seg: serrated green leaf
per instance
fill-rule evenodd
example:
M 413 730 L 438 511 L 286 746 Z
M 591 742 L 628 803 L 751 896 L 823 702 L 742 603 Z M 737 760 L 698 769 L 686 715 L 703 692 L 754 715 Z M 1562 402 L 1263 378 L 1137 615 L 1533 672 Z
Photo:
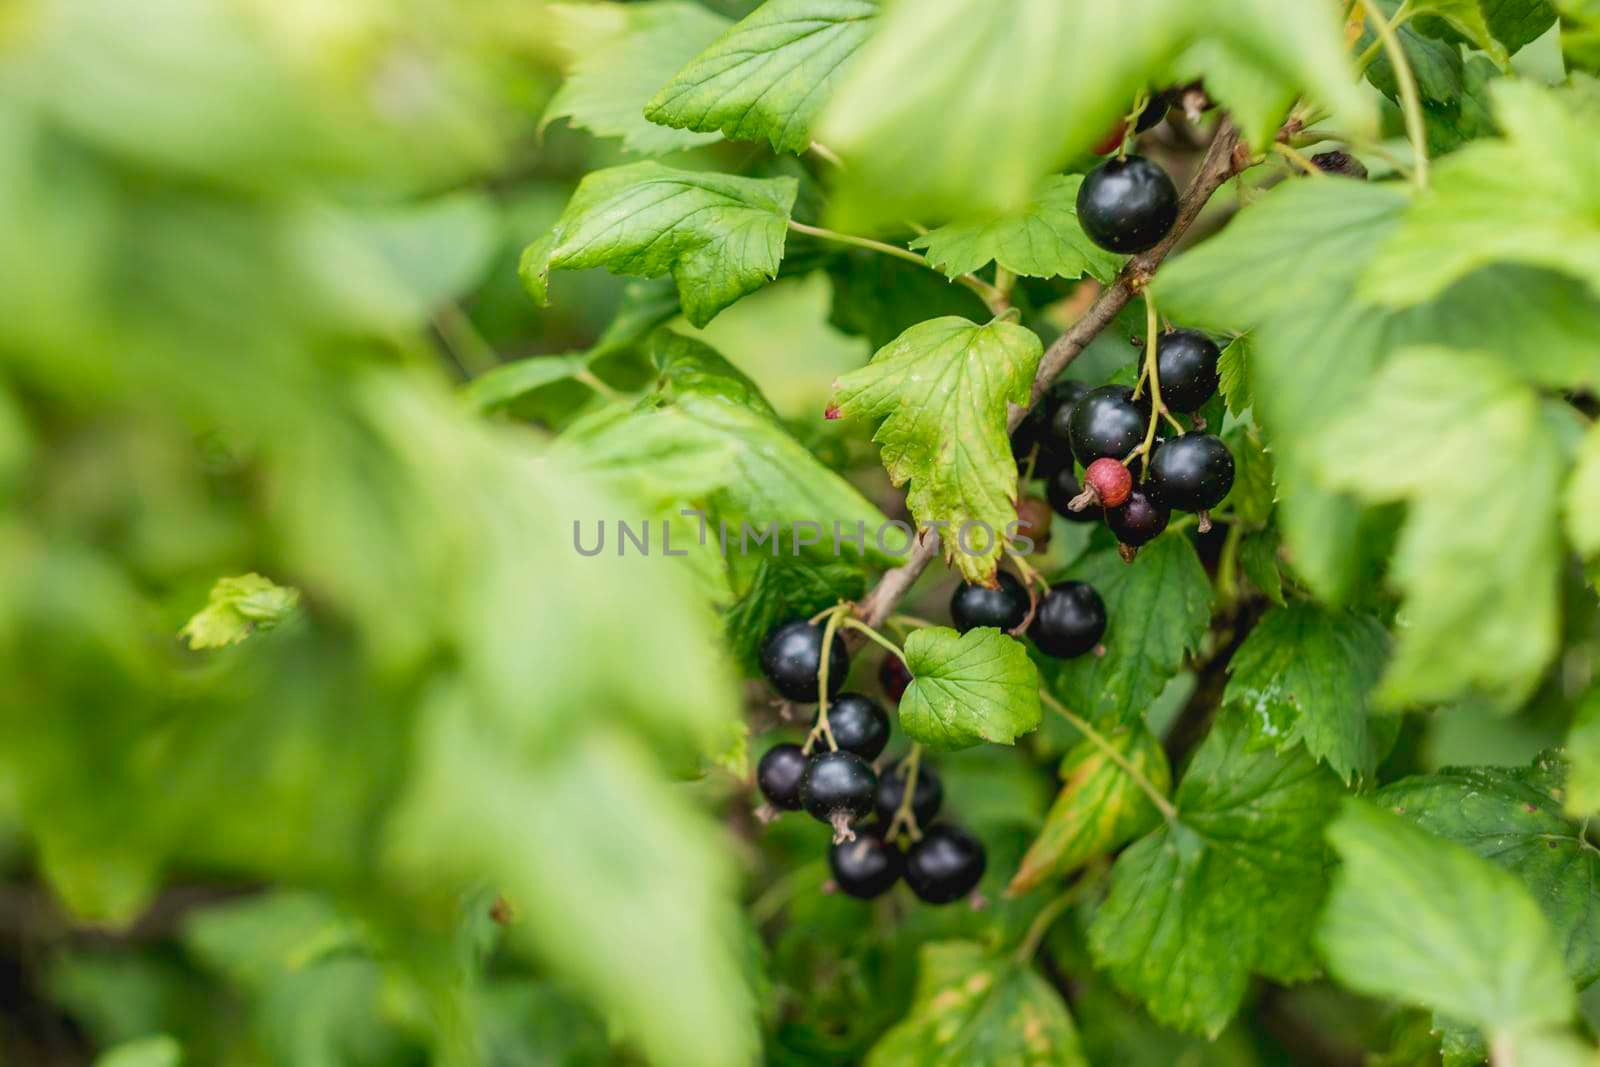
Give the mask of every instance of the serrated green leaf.
M 1411 9 L 1414 13 L 1414 24 L 1419 32 L 1448 39 L 1462 38 L 1487 53 L 1494 62 L 1503 68 L 1509 61 L 1509 55 L 1504 45 L 1493 35 L 1480 0 L 1415 0 Z
M 1256 729 L 1282 751 L 1302 741 L 1314 757 L 1325 762 L 1348 784 L 1354 776 L 1370 777 L 1382 756 L 1369 725 L 1368 696 L 1379 678 L 1387 652 L 1388 638 L 1382 627 L 1370 616 L 1328 609 L 1308 601 L 1269 612 L 1248 636 L 1229 662 L 1229 681 L 1222 701 L 1254 716 Z
M 1579 455 L 1578 462 L 1567 484 L 1565 505 L 1567 529 L 1573 544 L 1584 557 L 1600 560 L 1600 427 L 1595 427 L 1585 436 Z
M 996 320 L 982 327 L 962 318 L 946 317 L 916 325 L 877 353 L 869 364 L 836 380 L 833 413 L 883 419 L 872 439 L 882 446 L 882 459 L 894 486 L 910 484 L 906 505 L 921 527 L 947 522 L 941 539 L 944 552 L 969 582 L 990 582 L 1006 541 L 1007 528 L 1016 521 L 1017 473 L 1007 430 L 1007 403 L 1026 405 L 1043 346 L 1034 332 L 1008 321 Z
M 665 511 L 669 506 L 697 500 L 728 484 L 733 479 L 738 444 L 727 436 L 671 408 L 638 410 L 624 403 L 591 414 L 576 421 L 564 432 L 547 455 L 608 492 L 644 506 L 653 514 Z
M 680 129 L 718 131 L 735 140 L 768 140 L 776 151 L 804 151 L 811 142 L 812 124 L 848 65 L 872 32 L 879 12 L 879 0 L 768 0 L 680 69 L 650 100 L 643 112 L 650 122 Z
M 1585 840 L 1583 823 L 1566 815 L 1563 808 L 1567 785 L 1567 767 L 1560 757 L 1546 753 L 1527 768 L 1476 767 L 1447 768 L 1435 774 L 1413 776 L 1383 787 L 1374 798 L 1374 802 L 1437 836 L 1457 842 L 1515 875 L 1541 907 L 1563 952 L 1567 972 L 1580 989 L 1600 977 L 1600 853 Z
M 1320 468 L 1328 483 L 1373 500 L 1409 502 L 1410 507 L 1392 565 L 1391 578 L 1407 595 L 1397 650 L 1380 688 L 1384 702 L 1396 705 L 1458 696 L 1471 685 L 1512 704 L 1530 693 L 1557 648 L 1561 551 L 1557 529 L 1562 446 L 1542 413 L 1539 397 L 1494 356 L 1420 347 L 1395 355 L 1371 382 L 1364 400 L 1320 434 Z M 1517 485 L 1515 494 L 1484 492 L 1484 486 Z
M 1278 554 L 1280 543 L 1280 535 L 1274 526 L 1245 534 L 1242 540 L 1239 554 L 1240 566 L 1244 573 L 1269 600 L 1281 607 L 1285 604 Z
M 260 574 L 250 573 L 244 575 L 219 578 L 210 591 L 206 607 L 189 619 L 178 635 L 194 650 L 213 649 L 239 643 L 256 630 L 270 630 L 290 617 L 298 607 L 300 596 L 298 589 L 278 585 Z
M 736 656 L 750 675 L 756 673 L 759 648 L 774 627 L 789 619 L 806 618 L 842 600 L 855 600 L 865 592 L 865 576 L 859 568 L 840 561 L 821 563 L 788 559 L 759 559 L 740 597 L 725 613 L 725 631 Z
M 933 317 L 958 316 L 979 321 L 990 313 L 973 291 L 950 283 L 921 265 L 869 251 L 850 251 L 831 260 L 827 269 L 834 293 L 829 322 L 838 329 L 865 337 L 875 352 L 912 327 Z
M 1155 1020 L 1215 1037 L 1242 1003 L 1252 972 L 1291 982 L 1314 973 L 1308 937 L 1323 894 L 1325 855 L 1321 834 L 1337 809 L 1341 791 L 1335 778 L 1299 749 L 1284 756 L 1251 746 L 1248 725 L 1235 715 L 1223 715 L 1196 753 L 1174 796 L 1179 817 L 1123 852 L 1113 869 L 1110 892 L 1089 929 L 1090 946 L 1098 965 L 1108 969 L 1117 985 L 1140 1000 Z
M 1318 948 L 1336 979 L 1358 991 L 1425 1006 L 1494 1034 L 1568 1022 L 1577 1006 L 1555 940 L 1537 905 L 1516 879 L 1457 844 L 1429 834 L 1365 802 L 1351 799 L 1327 835 L 1342 860 L 1317 933 Z
M 993 1067 L 1087 1067 L 1073 1022 L 1058 993 L 1025 962 L 994 955 L 976 942 L 949 941 L 924 944 L 919 954 L 919 972 L 910 1013 L 875 1044 L 865 1060 L 865 1067 L 963 1067 L 979 1063 Z
M 1117 760 L 1086 738 L 1067 752 L 1060 769 L 1062 787 L 1035 841 L 1031 845 L 1009 887 L 1009 894 L 1025 893 L 1048 880 L 1065 876 L 1094 858 L 1106 854 L 1152 828 L 1161 816 L 1151 801 Z M 1163 795 L 1170 789 L 1171 771 L 1161 743 L 1142 722 L 1119 726 L 1105 735 L 1108 742 Z
M 903 647 L 913 679 L 900 701 L 900 721 L 908 737 L 931 748 L 943 750 L 966 748 L 984 741 L 1007 744 L 1038 727 L 1041 715 L 1038 674 L 1021 643 L 996 629 L 984 626 L 961 634 L 945 626 L 914 630 Z
M 1595 688 L 1580 702 L 1567 738 L 1566 750 L 1571 765 L 1564 809 L 1572 817 L 1588 817 L 1600 812 L 1600 688 Z
M 587 353 L 563 353 L 531 357 L 500 365 L 469 382 L 463 391 L 468 402 L 478 411 L 487 412 L 503 407 L 528 394 L 555 383 L 568 380 L 588 367 Z
M 977 271 L 993 262 L 1019 276 L 1078 278 L 1087 274 L 1107 283 L 1119 272 L 1123 259 L 1098 247 L 1087 237 L 1077 219 L 1076 196 L 1084 177 L 1075 174 L 1048 176 L 1022 211 L 991 218 L 947 224 L 914 239 L 910 247 L 927 250 L 927 260 L 949 278 Z
M 1423 34 L 1414 23 L 1403 23 L 1396 31 L 1396 36 L 1415 78 L 1420 95 L 1427 104 L 1449 106 L 1459 100 L 1464 90 L 1464 62 L 1459 48 L 1454 44 Z M 1387 50 L 1382 48 L 1365 71 L 1366 79 L 1392 101 L 1399 101 L 1398 83 Z M 1363 32 L 1355 47 L 1358 55 L 1377 39 L 1369 21 L 1363 27 Z M 1376 0 L 1378 7 L 1391 22 L 1402 0 Z
M 1219 391 L 1225 400 L 1230 414 L 1237 418 L 1252 406 L 1253 400 L 1251 392 L 1248 367 L 1250 342 L 1247 334 L 1235 338 L 1224 347 L 1218 361 Z
M 999 5 L 983 0 L 925 0 L 891 6 L 822 114 L 819 139 L 843 155 L 849 167 L 840 174 L 838 207 L 847 227 L 912 217 L 959 218 L 1019 210 L 1041 177 L 1088 149 L 1125 113 L 1136 93 L 1165 76 L 1178 55 L 1199 39 L 1221 39 L 1289 89 L 1306 90 L 1358 126 L 1369 125 L 1371 110 L 1353 82 L 1336 13 L 1325 5 L 1233 0 L 1198 7 L 1183 0 L 1133 0 L 1107 5 L 1028 0 Z M 973 86 L 991 84 L 1003 72 L 1007 93 L 973 92 Z
M 1209 625 L 1214 592 L 1190 541 L 1178 533 L 1163 535 L 1141 549 L 1132 564 L 1125 564 L 1115 550 L 1097 551 L 1070 568 L 1065 577 L 1090 583 L 1105 602 L 1108 622 L 1104 639 L 1105 655 L 1087 655 L 1045 667 L 1054 692 L 1069 706 L 1098 724 L 1130 723 L 1142 716 L 1200 641 Z
M 1477 142 L 1439 162 L 1429 190 L 1418 197 L 1401 226 L 1368 266 L 1359 289 L 1362 297 L 1384 306 L 1405 307 L 1433 297 L 1457 280 L 1493 262 L 1513 262 L 1570 273 L 1600 293 L 1600 161 L 1600 148 L 1589 134 L 1593 120 L 1556 91 L 1509 78 L 1492 84 L 1490 93 L 1504 138 Z
M 1547 0 L 1479 0 L 1491 33 L 1504 45 L 1508 52 L 1515 53 L 1544 34 L 1556 22 L 1556 11 Z
M 799 186 L 794 178 L 759 179 L 673 169 L 651 161 L 595 171 L 585 175 L 552 232 L 527 247 L 519 271 L 532 296 L 541 304 L 547 304 L 549 271 L 601 266 L 613 273 L 653 277 L 672 273 L 687 317 L 694 325 L 703 326 L 722 309 L 776 276 L 783 253 L 789 217 Z
M 666 129 L 647 120 L 644 107 L 661 84 L 730 26 L 729 20 L 688 0 L 649 0 L 643 3 L 552 4 L 547 8 L 556 40 L 572 62 L 566 78 L 545 110 L 543 124 L 562 117 L 600 137 L 621 137 L 624 150 L 644 154 L 659 154 L 719 141 L 715 131 L 700 133 Z
M 745 374 L 709 345 L 696 339 L 683 336 L 670 330 L 660 330 L 653 336 L 652 359 L 660 374 L 660 387 L 670 396 L 700 394 L 722 398 L 776 420 L 777 415 L 757 385 Z

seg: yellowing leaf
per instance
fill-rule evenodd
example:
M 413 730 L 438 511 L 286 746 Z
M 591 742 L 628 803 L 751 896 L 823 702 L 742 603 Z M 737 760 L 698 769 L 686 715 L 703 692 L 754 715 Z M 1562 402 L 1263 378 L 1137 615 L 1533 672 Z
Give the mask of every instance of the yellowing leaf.
M 220 578 L 209 593 L 207 606 L 192 617 L 179 632 L 193 650 L 212 649 L 239 643 L 257 629 L 270 629 L 287 619 L 299 604 L 300 593 L 296 588 L 279 586 L 259 574 Z

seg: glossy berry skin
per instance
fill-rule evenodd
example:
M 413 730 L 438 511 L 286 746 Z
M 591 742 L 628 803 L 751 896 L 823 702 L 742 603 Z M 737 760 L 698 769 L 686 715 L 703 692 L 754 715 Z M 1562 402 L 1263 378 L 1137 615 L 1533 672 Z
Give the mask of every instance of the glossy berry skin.
M 1190 330 L 1175 330 L 1164 334 L 1158 339 L 1157 364 L 1162 400 L 1171 411 L 1190 414 L 1204 406 L 1216 392 L 1219 382 L 1218 363 L 1220 355 L 1219 347 L 1201 332 Z
M 878 783 L 877 776 L 866 761 L 855 754 L 841 751 L 813 753 L 800 783 L 800 799 L 805 810 L 819 820 L 825 822 L 836 821 L 841 814 L 848 821 L 863 817 L 873 809 Z
M 887 654 L 881 662 L 878 675 L 880 685 L 886 697 L 897 704 L 914 677 L 903 662 L 897 655 Z
M 979 884 L 986 867 L 986 856 L 982 844 L 966 832 L 947 824 L 939 824 L 927 829 L 921 839 L 907 852 L 904 876 L 908 884 L 919 899 L 931 904 L 946 904 L 967 895 Z
M 759 761 L 757 769 L 757 783 L 766 800 L 779 810 L 797 810 L 801 807 L 800 784 L 809 761 L 799 745 L 784 742 L 769 749 Z
M 1043 651 L 1058 658 L 1072 658 L 1090 651 L 1101 641 L 1107 625 L 1105 606 L 1098 593 L 1088 584 L 1076 581 L 1056 583 L 1040 602 L 1028 634 Z
M 1059 471 L 1048 480 L 1046 488 L 1047 499 L 1055 513 L 1072 522 L 1084 523 L 1098 521 L 1099 513 L 1093 508 L 1076 511 L 1070 510 L 1069 502 L 1081 492 L 1081 486 L 1070 466 Z
M 820 666 L 823 628 L 800 619 L 778 627 L 770 633 L 761 650 L 761 669 L 766 678 L 784 698 L 801 703 L 815 703 L 819 697 L 817 674 Z M 831 649 L 829 663 L 829 696 L 835 696 L 842 687 L 849 667 L 849 654 L 842 639 L 836 632 Z
M 1314 155 L 1311 159 L 1312 164 L 1324 173 L 1352 178 L 1358 180 L 1365 180 L 1368 176 L 1368 170 L 1360 160 L 1344 151 L 1330 151 Z
M 927 826 L 937 814 L 942 804 L 943 796 L 942 783 L 934 770 L 925 761 L 920 764 L 911 809 L 919 826 Z M 878 817 L 887 825 L 892 820 L 904 798 L 906 786 L 903 763 L 896 763 L 884 771 L 880 778 L 875 800 Z
M 1101 506 L 1109 508 L 1118 506 L 1126 500 L 1132 489 L 1132 477 L 1127 467 L 1117 459 L 1102 458 L 1094 461 L 1086 470 L 1084 481 L 1087 486 L 1093 488 Z
M 1098 459 L 1108 458 L 1120 461 L 1142 442 L 1147 428 L 1149 413 L 1147 401 L 1135 401 L 1130 388 L 1114 385 L 1107 385 L 1090 390 L 1071 407 L 1058 414 L 1055 423 L 1057 431 L 1067 439 L 1078 462 L 1086 468 Z
M 1054 420 L 1057 412 L 1072 405 L 1087 390 L 1087 386 L 1077 380 L 1059 379 L 1048 387 L 1038 403 L 1028 413 L 1012 435 L 1012 449 L 1020 469 L 1026 462 L 1031 450 L 1036 446 L 1034 476 L 1047 478 L 1063 467 L 1071 465 L 1072 457 L 1065 440 L 1054 431 Z
M 1235 470 L 1233 458 L 1221 439 L 1211 434 L 1190 432 L 1162 443 L 1152 454 L 1147 475 L 1147 492 L 1158 502 L 1170 508 L 1194 512 L 1213 508 L 1225 498 L 1233 485 Z
M 1137 118 L 1135 125 L 1136 132 L 1145 132 L 1153 128 L 1166 117 L 1170 109 L 1170 104 L 1166 94 L 1155 94 L 1150 99 Z
M 1131 492 L 1127 501 L 1120 507 L 1107 510 L 1105 514 L 1106 523 L 1120 543 L 1133 547 L 1139 547 L 1149 542 L 1165 530 L 1170 519 L 1171 510 L 1154 502 L 1143 489 L 1136 489 Z
M 996 571 L 997 587 L 992 589 L 976 584 L 963 584 L 957 587 L 950 601 L 950 614 L 956 629 L 963 633 L 978 627 L 995 627 L 1007 632 L 1021 624 L 1027 613 L 1029 601 L 1026 589 L 1016 577 L 1005 571 Z
M 1178 216 L 1179 194 L 1172 180 L 1160 166 L 1140 156 L 1131 154 L 1124 159 L 1108 159 L 1087 175 L 1079 189 L 1076 202 L 1079 221 L 1090 238 L 1101 247 L 1120 254 L 1141 252 L 1155 246 L 1170 232 Z
M 890 737 L 890 721 L 883 708 L 866 696 L 856 693 L 844 693 L 831 702 L 828 709 L 830 729 L 840 750 L 851 752 L 870 762 L 882 752 Z
M 900 878 L 904 869 L 904 855 L 896 845 L 887 841 L 877 832 L 858 834 L 854 840 L 835 844 L 830 847 L 828 859 L 834 881 L 842 892 L 859 899 L 872 899 L 889 890 Z

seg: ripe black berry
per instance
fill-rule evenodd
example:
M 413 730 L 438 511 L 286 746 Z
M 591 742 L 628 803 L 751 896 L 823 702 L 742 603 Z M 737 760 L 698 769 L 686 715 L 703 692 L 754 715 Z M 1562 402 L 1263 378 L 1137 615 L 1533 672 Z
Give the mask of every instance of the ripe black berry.
M 1031 451 L 1036 447 L 1034 469 L 1035 477 L 1049 477 L 1064 466 L 1070 466 L 1072 457 L 1064 439 L 1054 432 L 1053 423 L 1057 411 L 1072 405 L 1088 388 L 1081 381 L 1060 379 L 1048 387 L 1038 403 L 1028 413 L 1011 436 L 1013 453 L 1019 464 L 1019 468 L 1025 464 Z
M 853 753 L 870 762 L 882 752 L 889 739 L 890 725 L 887 714 L 874 700 L 857 693 L 844 693 L 830 703 L 828 711 L 830 730 L 839 749 Z
M 761 667 L 764 674 L 778 692 L 789 700 L 805 703 L 817 702 L 819 696 L 817 675 L 820 664 L 823 627 L 800 620 L 779 626 L 770 633 L 761 651 Z M 833 696 L 842 688 L 849 665 L 849 655 L 843 640 L 835 633 L 829 657 L 829 696 Z
M 911 682 L 913 677 L 903 661 L 892 653 L 885 656 L 880 665 L 878 676 L 881 688 L 888 699 L 898 703 Z
M 1135 488 L 1121 507 L 1109 509 L 1105 513 L 1106 523 L 1120 543 L 1132 547 L 1139 547 L 1151 541 L 1165 529 L 1170 519 L 1170 510 L 1154 502 L 1142 488 Z
M 1137 118 L 1135 124 L 1135 132 L 1144 132 L 1154 127 L 1166 117 L 1170 109 L 1170 103 L 1166 94 L 1153 94 Z
M 1040 602 L 1028 632 L 1036 644 L 1048 654 L 1061 658 L 1071 658 L 1089 652 L 1103 637 L 1107 622 L 1105 607 L 1098 593 L 1086 583 L 1075 581 L 1057 583 Z
M 872 899 L 890 889 L 901 876 L 904 869 L 904 856 L 896 845 L 887 841 L 877 831 L 858 834 L 854 840 L 833 844 L 829 852 L 829 865 L 838 888 L 850 896 L 862 899 Z
M 1148 423 L 1149 411 L 1147 398 L 1135 401 L 1130 388 L 1114 385 L 1105 385 L 1089 391 L 1072 406 L 1057 415 L 1055 427 L 1069 442 L 1078 462 L 1086 467 L 1099 458 L 1121 460 L 1143 441 Z
M 874 806 L 878 781 L 876 775 L 866 761 L 855 754 L 843 751 L 817 752 L 810 759 L 800 783 L 801 804 L 817 820 L 834 824 L 837 839 L 846 837 L 849 823 L 866 815 Z
M 1057 472 L 1048 480 L 1046 488 L 1048 501 L 1055 512 L 1072 522 L 1088 522 L 1097 521 L 1098 515 L 1092 508 L 1074 512 L 1069 506 L 1072 499 L 1079 495 L 1082 489 L 1070 465 Z
M 1368 170 L 1357 158 L 1344 151 L 1331 151 L 1313 155 L 1311 163 L 1324 173 L 1364 180 L 1368 177 Z
M 950 614 L 957 630 L 964 633 L 977 627 L 995 627 L 1007 632 L 1021 624 L 1027 613 L 1029 601 L 1026 589 L 1016 577 L 1005 571 L 996 571 L 997 587 L 992 589 L 976 584 L 963 584 L 957 587 L 950 601 Z
M 1201 332 L 1190 330 L 1174 330 L 1160 336 L 1157 349 L 1157 367 L 1163 403 L 1173 412 L 1188 413 L 1199 410 L 1215 393 L 1219 384 L 1218 363 L 1220 352 L 1219 347 Z
M 924 762 L 919 765 L 916 784 L 913 794 L 911 811 L 919 827 L 927 825 L 937 814 L 942 804 L 943 796 L 942 783 L 934 770 Z M 892 820 L 905 796 L 907 766 L 901 761 L 887 768 L 880 777 L 876 798 L 876 808 L 879 819 L 887 824 Z
M 1220 438 L 1210 434 L 1190 432 L 1162 443 L 1151 456 L 1147 480 L 1147 492 L 1156 500 L 1167 507 L 1191 512 L 1206 510 L 1216 506 L 1226 497 L 1233 484 L 1235 469 L 1233 458 Z
M 784 810 L 797 810 L 801 807 L 800 784 L 809 761 L 799 745 L 784 742 L 768 750 L 759 761 L 757 769 L 757 783 L 763 795 L 774 807 Z
M 1177 218 L 1179 201 L 1178 192 L 1171 179 L 1160 166 L 1138 155 L 1130 155 L 1123 159 L 1108 159 L 1088 174 L 1079 189 L 1076 202 L 1079 221 L 1090 238 L 1107 250 L 1124 254 L 1144 251 L 1159 243 L 1171 229 Z
M 922 900 L 931 904 L 949 903 L 971 892 L 981 879 L 987 864 L 982 843 L 965 832 L 947 824 L 940 824 L 926 830 L 921 840 L 912 846 L 906 857 L 904 877 L 914 893 Z

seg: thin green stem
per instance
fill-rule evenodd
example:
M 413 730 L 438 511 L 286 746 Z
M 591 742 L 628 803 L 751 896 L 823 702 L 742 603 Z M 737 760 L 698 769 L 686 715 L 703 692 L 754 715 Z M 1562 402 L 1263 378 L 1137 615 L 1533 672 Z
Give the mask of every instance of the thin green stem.
M 455 302 L 441 306 L 434 316 L 433 324 L 445 346 L 469 375 L 475 378 L 499 366 L 501 361 L 494 349 L 482 336 L 465 312 Z
M 1017 963 L 1026 964 L 1033 958 L 1048 931 L 1080 895 L 1081 880 L 1054 898 L 1039 911 L 1017 948 L 1014 958 Z
M 1363 74 L 1383 47 L 1383 35 L 1379 34 L 1356 59 L 1355 63 L 1357 75 Z M 1414 15 L 1412 0 L 1404 0 L 1392 19 L 1388 20 L 1388 27 L 1395 32 Z
M 1147 332 L 1144 375 L 1150 386 L 1152 412 L 1144 441 L 1137 450 L 1141 458 L 1141 476 L 1148 474 L 1150 454 L 1165 407 L 1161 395 L 1157 361 L 1158 339 L 1158 313 L 1152 294 L 1146 289 L 1143 295 L 1146 303 Z M 1134 389 L 1135 400 L 1140 394 L 1140 387 Z
M 832 150 L 822 143 L 814 141 L 808 146 L 811 152 L 828 163 L 840 169 L 845 169 L 845 165 L 842 159 Z
M 864 248 L 920 265 L 937 273 L 936 269 L 922 256 L 908 249 L 873 239 L 839 232 L 798 222 L 791 219 L 788 223 L 789 229 L 815 238 Z M 1006 294 L 971 274 L 961 274 L 951 280 L 968 288 L 978 295 L 993 314 L 999 315 L 1010 306 Z
M 622 394 L 610 386 L 588 369 L 581 369 L 573 373 L 572 377 L 608 400 L 616 400 L 621 398 Z
M 1272 149 L 1310 176 L 1321 178 L 1328 176 L 1302 153 L 1293 147 L 1282 142 L 1274 142 Z
M 1230 523 L 1219 558 L 1217 576 L 1218 598 L 1224 606 L 1233 604 L 1237 598 L 1237 580 L 1239 553 L 1244 531 L 1243 523 Z
M 920 617 L 907 614 L 896 614 L 889 618 L 888 623 L 892 626 L 896 626 L 903 629 L 930 628 L 942 625 Z
M 1120 767 L 1151 801 L 1153 805 L 1169 822 L 1177 821 L 1178 811 L 1159 789 L 1119 750 L 1089 723 L 1071 711 L 1046 689 L 1040 689 L 1040 698 L 1045 705 L 1062 716 L 1091 742 Z
M 809 755 L 815 745 L 816 739 L 820 736 L 826 740 L 830 751 L 838 751 L 838 746 L 832 732 L 828 717 L 828 689 L 832 643 L 842 618 L 846 615 L 849 609 L 847 605 L 841 604 L 832 609 L 824 626 L 818 672 L 818 704 L 817 721 L 803 747 L 803 752 Z
M 922 833 L 916 819 L 913 806 L 923 750 L 921 743 L 913 743 L 912 749 L 899 768 L 899 772 L 905 779 L 904 792 L 886 832 L 886 838 L 892 840 L 903 830 L 914 843 L 922 838 Z
M 1415 156 L 1413 180 L 1419 189 L 1426 189 L 1428 182 L 1428 161 L 1425 128 L 1420 95 L 1414 74 L 1401 46 L 1394 25 L 1385 19 L 1375 0 L 1360 0 L 1361 5 L 1378 33 L 1384 49 L 1395 71 L 1408 135 Z M 1404 3 L 1396 16 L 1406 11 Z
M 871 640 L 891 652 L 904 663 L 906 658 L 902 650 L 896 645 L 866 623 L 846 613 L 841 613 L 834 617 L 840 625 L 862 633 Z

